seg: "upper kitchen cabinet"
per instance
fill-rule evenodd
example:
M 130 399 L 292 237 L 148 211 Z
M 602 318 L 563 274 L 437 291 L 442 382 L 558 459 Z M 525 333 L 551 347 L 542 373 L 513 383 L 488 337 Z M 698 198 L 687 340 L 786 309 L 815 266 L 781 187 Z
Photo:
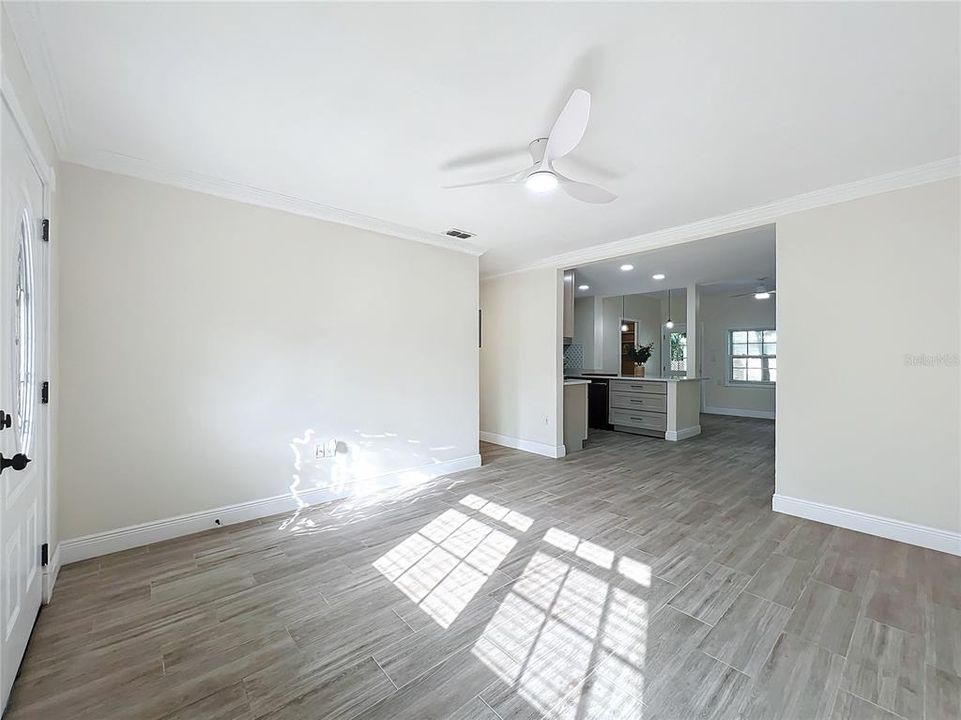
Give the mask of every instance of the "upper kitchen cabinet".
M 564 344 L 569 344 L 573 341 L 574 331 L 574 270 L 564 272 L 563 318 L 563 332 Z

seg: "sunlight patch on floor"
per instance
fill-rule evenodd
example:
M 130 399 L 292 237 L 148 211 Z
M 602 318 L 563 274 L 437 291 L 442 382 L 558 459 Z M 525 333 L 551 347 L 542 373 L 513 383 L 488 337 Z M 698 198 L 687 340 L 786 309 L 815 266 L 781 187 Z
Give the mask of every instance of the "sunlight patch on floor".
M 613 583 L 617 573 L 644 587 L 650 587 L 650 567 L 628 557 L 617 557 L 613 551 L 556 528 L 549 529 L 543 539 L 555 548 L 587 560 L 590 565 L 575 564 L 565 559 L 537 550 L 471 651 L 537 712 L 552 718 L 609 718 L 629 710 L 630 717 L 640 717 L 648 617 L 648 602 Z M 602 572 L 610 581 L 595 575 Z
M 373 566 L 443 628 L 449 627 L 504 559 L 518 541 L 505 533 L 454 509 L 446 511 L 374 562 Z
M 526 532 L 533 523 L 533 519 L 518 512 L 512 510 L 492 501 L 488 501 L 471 493 L 459 502 L 472 509 L 477 510 L 491 518 L 502 522 L 522 532 Z

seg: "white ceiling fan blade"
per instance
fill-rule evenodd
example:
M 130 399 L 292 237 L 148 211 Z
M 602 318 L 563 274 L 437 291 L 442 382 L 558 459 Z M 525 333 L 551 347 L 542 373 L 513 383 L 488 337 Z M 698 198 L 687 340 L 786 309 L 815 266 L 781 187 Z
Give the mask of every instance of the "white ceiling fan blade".
M 496 178 L 480 181 L 454 185 L 443 186 L 443 189 L 454 189 L 487 185 L 506 184 L 522 182 L 533 169 L 533 167 L 529 167 L 520 171 Z
M 749 296 L 753 296 L 759 293 L 777 294 L 777 290 L 766 290 L 756 289 L 751 291 L 731 296 L 731 298 L 736 298 Z
M 591 98 L 590 94 L 582 89 L 575 89 L 555 122 L 548 138 L 544 156 L 544 163 L 548 165 L 555 160 L 568 154 L 579 144 L 586 130 L 590 114 Z
M 616 199 L 617 195 L 599 186 L 588 183 L 575 181 L 555 173 L 558 175 L 560 186 L 569 195 L 575 199 L 585 202 L 595 204 L 604 204 L 609 203 Z

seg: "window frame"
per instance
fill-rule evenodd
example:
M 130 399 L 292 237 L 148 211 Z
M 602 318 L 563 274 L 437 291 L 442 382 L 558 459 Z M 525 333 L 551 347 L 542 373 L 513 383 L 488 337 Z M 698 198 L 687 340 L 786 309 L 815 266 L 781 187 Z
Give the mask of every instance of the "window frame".
M 777 359 L 777 353 L 770 355 L 763 354 L 763 346 L 761 355 L 735 355 L 733 351 L 734 341 L 733 336 L 735 332 L 777 332 L 777 327 L 761 326 L 751 326 L 749 327 L 736 327 L 727 329 L 725 384 L 732 387 L 762 387 L 775 388 L 777 380 L 737 380 L 733 378 L 734 373 L 733 360 L 737 358 L 761 357 L 764 369 L 767 369 L 767 358 Z

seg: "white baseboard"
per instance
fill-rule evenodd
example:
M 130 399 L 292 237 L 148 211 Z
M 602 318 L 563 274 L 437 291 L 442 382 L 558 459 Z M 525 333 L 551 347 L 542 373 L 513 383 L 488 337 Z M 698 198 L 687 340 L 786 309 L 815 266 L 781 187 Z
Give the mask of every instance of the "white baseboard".
M 701 426 L 699 425 L 683 428 L 676 431 L 668 430 L 665 433 L 665 439 L 669 441 L 677 441 L 682 440 L 699 435 L 701 432 Z
M 774 511 L 906 543 L 961 556 L 961 534 L 852 510 L 787 496 L 775 494 L 773 498 L 772 507 Z
M 754 410 L 735 408 L 709 407 L 705 406 L 702 412 L 708 414 L 743 417 L 775 420 L 775 411 Z
M 52 598 L 53 590 L 62 565 L 61 545 L 57 545 L 47 565 L 44 569 L 42 595 L 44 605 L 49 603 Z
M 229 525 L 269 516 L 295 511 L 303 505 L 312 505 L 346 497 L 352 493 L 349 487 L 334 489 L 319 488 L 297 493 L 246 502 L 149 522 L 62 541 L 57 550 L 58 555 L 62 551 L 62 563 L 66 564 L 212 529 L 216 527 Z M 457 459 L 398 471 L 365 480 L 365 493 L 391 489 L 403 484 L 417 484 L 433 478 L 481 466 L 481 456 L 477 454 Z
M 564 445 L 553 446 L 549 444 L 526 440 L 518 438 L 485 431 L 480 431 L 480 439 L 483 441 L 548 457 L 557 459 L 565 456 L 566 452 Z

